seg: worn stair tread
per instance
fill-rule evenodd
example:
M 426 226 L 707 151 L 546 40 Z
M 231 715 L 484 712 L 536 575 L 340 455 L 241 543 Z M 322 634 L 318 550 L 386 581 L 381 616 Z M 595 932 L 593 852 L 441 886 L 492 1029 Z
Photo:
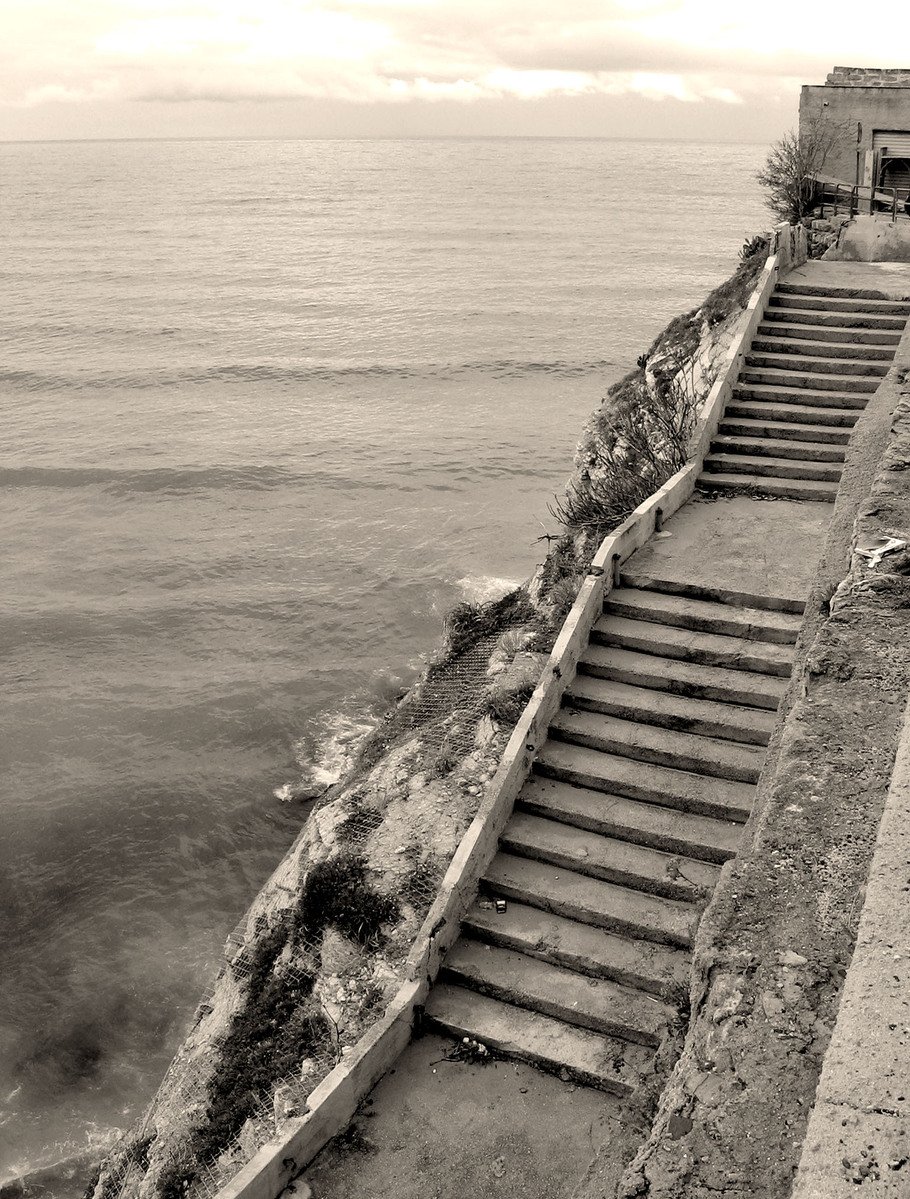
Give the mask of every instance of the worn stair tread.
M 840 285 L 820 284 L 781 281 L 776 285 L 774 294 L 810 296 L 814 298 L 826 298 L 877 303 L 882 302 L 903 304 L 906 312 L 910 313 L 910 300 L 893 299 L 876 289 L 858 288 Z
M 871 328 L 855 328 L 847 326 L 813 325 L 794 322 L 773 321 L 760 324 L 757 331 L 759 336 L 840 344 L 845 345 L 856 344 L 898 347 L 901 337 L 900 330 L 886 330 Z
M 514 901 L 509 901 L 505 912 L 497 912 L 487 901 L 477 900 L 462 920 L 462 927 L 473 936 L 594 977 L 609 979 L 672 1000 L 678 999 L 684 992 L 688 981 L 689 955 L 682 949 L 622 935 Z
M 788 458 L 815 463 L 844 463 L 846 454 L 844 446 L 816 441 L 779 439 L 768 436 L 755 437 L 719 431 L 711 446 L 712 452 L 722 454 L 738 454 L 750 457 L 763 456 L 780 459 Z
M 707 665 L 790 677 L 794 655 L 792 647 L 721 634 L 708 633 L 611 615 L 602 615 L 596 620 L 591 633 L 591 640 L 599 643 Z
M 839 488 L 836 483 L 807 479 L 776 478 L 769 476 L 712 471 L 699 476 L 696 483 L 699 488 L 709 491 L 719 490 L 770 495 L 785 499 L 796 499 L 821 502 L 835 502 Z
M 833 483 L 839 482 L 842 472 L 842 463 L 825 464 L 803 459 L 780 458 L 722 452 L 710 452 L 704 459 L 704 472 L 717 472 L 758 476 L 766 475 L 778 479 L 812 480 Z
M 910 311 L 910 305 L 902 301 L 865 299 L 861 300 L 851 297 L 822 297 L 812 296 L 805 292 L 781 293 L 775 291 L 770 298 L 769 308 L 779 309 L 795 307 L 808 311 L 817 311 L 835 313 L 847 313 L 866 316 L 883 315 L 907 316 Z
M 551 739 L 544 743 L 534 763 L 534 773 L 585 787 L 698 814 L 742 822 L 748 819 L 754 798 L 754 785 L 746 783 L 699 775 L 669 767 L 642 762 Z
M 661 850 L 573 826 L 525 811 L 513 812 L 501 836 L 500 849 L 505 852 L 573 870 L 584 875 L 638 891 L 671 899 L 698 902 L 708 897 L 715 887 L 720 867 L 716 864 Z
M 693 904 L 625 887 L 576 872 L 571 869 L 499 851 L 484 874 L 483 889 L 490 893 L 544 909 L 566 917 L 645 940 L 651 940 L 683 948 L 690 948 L 701 909 Z
M 782 596 L 778 595 L 746 593 L 729 588 L 658 576 L 643 572 L 635 566 L 635 556 L 621 571 L 621 584 L 627 587 L 650 590 L 697 599 L 702 599 L 735 607 L 749 607 L 764 610 L 782 611 L 802 616 L 805 606 L 805 597 L 793 595 Z
M 851 433 L 850 428 L 772 419 L 762 419 L 758 417 L 739 417 L 730 414 L 731 405 L 718 428 L 719 437 L 762 439 L 772 444 L 788 440 L 796 442 L 817 443 L 839 446 L 845 452 Z
M 884 377 L 888 372 L 889 364 L 865 358 L 855 359 L 825 358 L 750 350 L 745 359 L 746 367 L 761 367 L 773 370 L 811 376 L 834 376 L 840 380 L 847 380 Z
M 895 348 L 856 341 L 838 342 L 830 339 L 814 340 L 807 337 L 793 335 L 786 337 L 775 334 L 763 334 L 758 333 L 751 343 L 750 352 L 837 359 L 892 362 Z
M 818 402 L 817 394 L 827 392 L 840 395 L 848 393 L 855 393 L 867 396 L 873 394 L 881 384 L 881 377 L 873 375 L 847 375 L 795 369 L 790 370 L 777 366 L 747 364 L 741 372 L 736 392 L 745 385 L 754 384 L 782 389 L 803 388 L 805 393 L 813 393 L 813 402 Z
M 702 631 L 732 635 L 754 640 L 770 641 L 785 644 L 795 644 L 801 625 L 801 619 L 790 614 L 741 606 L 734 607 L 728 604 L 653 591 L 619 586 L 610 591 L 604 602 L 604 611 L 611 614 L 651 620 L 657 623 L 670 624 Z
M 731 399 L 725 410 L 725 419 L 765 421 L 823 426 L 825 433 L 829 430 L 844 430 L 849 434 L 861 414 L 862 408 L 824 407 L 820 408 L 787 403 L 778 404 L 761 399 Z
M 766 309 L 763 317 L 763 321 L 782 322 L 793 322 L 810 327 L 839 327 L 847 329 L 878 329 L 901 332 L 906 325 L 906 317 L 890 314 L 873 314 L 865 312 L 844 310 L 831 312 L 820 309 L 805 309 L 794 306 L 772 307 Z
M 867 393 L 839 392 L 832 387 L 813 393 L 804 385 L 792 386 L 792 379 L 784 378 L 778 385 L 747 382 L 741 377 L 733 387 L 733 402 L 762 402 L 779 406 L 792 404 L 802 409 L 810 408 L 814 410 L 848 409 L 852 414 L 851 419 L 858 419 L 858 414 L 868 403 Z
M 737 853 L 742 836 L 742 824 L 673 809 L 546 778 L 532 775 L 523 787 L 517 802 L 518 809 L 546 818 L 658 849 L 670 854 L 679 854 L 721 864 Z
M 573 1026 L 455 985 L 441 983 L 431 989 L 425 1011 L 431 1021 L 459 1039 L 468 1035 L 496 1051 L 552 1072 L 565 1071 L 577 1081 L 625 1097 L 633 1092 L 653 1058 L 653 1050 Z
M 653 996 L 608 980 L 600 980 L 510 949 L 494 946 L 463 935 L 447 954 L 441 972 L 445 980 L 528 1010 L 535 1011 L 568 1024 L 656 1049 L 676 1017 L 675 1009 Z
M 762 747 L 659 727 L 605 714 L 565 706 L 557 713 L 550 725 L 549 735 L 555 739 L 581 745 L 604 752 L 700 774 L 746 782 L 757 782 L 766 751 Z
M 787 681 L 781 676 L 697 664 L 653 654 L 590 643 L 582 653 L 579 663 L 579 671 L 613 681 L 668 691 L 675 694 L 733 704 L 775 710 L 787 687 Z
M 565 701 L 568 705 L 657 726 L 714 738 L 763 746 L 767 745 L 776 722 L 776 714 L 768 710 L 751 707 L 677 695 L 667 692 L 578 673 L 565 693 Z

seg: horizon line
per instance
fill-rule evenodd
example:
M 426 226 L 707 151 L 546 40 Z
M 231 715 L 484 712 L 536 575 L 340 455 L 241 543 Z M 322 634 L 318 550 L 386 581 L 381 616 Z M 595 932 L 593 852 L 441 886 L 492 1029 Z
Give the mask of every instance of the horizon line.
M 168 136 L 164 135 L 132 136 L 34 138 L 0 138 L 0 145 L 59 144 L 94 144 L 107 143 L 267 141 L 422 141 L 431 140 L 476 141 L 521 140 L 534 141 L 572 141 L 645 142 L 654 143 L 673 142 L 695 144 L 740 145 L 762 145 L 771 143 L 763 140 L 723 138 L 678 137 L 557 134 L 431 134 L 379 134 L 233 135 Z

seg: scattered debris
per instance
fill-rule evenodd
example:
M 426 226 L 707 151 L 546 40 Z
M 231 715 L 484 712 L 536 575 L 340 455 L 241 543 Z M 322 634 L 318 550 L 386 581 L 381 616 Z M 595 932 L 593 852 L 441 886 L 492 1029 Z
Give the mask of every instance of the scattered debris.
M 857 545 L 855 552 L 858 556 L 867 559 L 870 570 L 879 565 L 885 556 L 907 547 L 907 541 L 899 538 L 882 536 L 877 538 L 871 539 Z

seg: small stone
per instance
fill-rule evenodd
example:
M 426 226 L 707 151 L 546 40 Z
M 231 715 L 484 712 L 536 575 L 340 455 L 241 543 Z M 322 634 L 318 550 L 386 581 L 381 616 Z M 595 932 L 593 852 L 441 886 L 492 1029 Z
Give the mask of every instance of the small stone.
M 496 1179 L 502 1179 L 506 1172 L 504 1157 L 497 1157 L 491 1164 L 491 1172 Z
M 802 955 L 790 950 L 779 952 L 778 958 L 781 965 L 786 966 L 803 966 L 808 964 L 808 959 Z

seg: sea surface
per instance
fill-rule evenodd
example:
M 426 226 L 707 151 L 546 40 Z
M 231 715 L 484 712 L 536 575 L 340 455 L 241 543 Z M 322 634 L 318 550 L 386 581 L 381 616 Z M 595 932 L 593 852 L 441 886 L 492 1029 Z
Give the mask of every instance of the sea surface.
M 415 676 L 453 602 L 493 595 L 531 573 L 555 524 L 547 506 L 566 480 L 582 421 L 665 323 L 729 274 L 744 238 L 768 225 L 754 178 L 764 147 L 611 140 L 451 140 L 395 141 L 149 141 L 0 145 L 0 484 L 2 727 L 0 820 L 0 1181 L 111 1141 L 151 1096 L 236 921 L 294 836 L 305 809 L 288 798 L 288 784 L 332 779 L 357 733 Z

